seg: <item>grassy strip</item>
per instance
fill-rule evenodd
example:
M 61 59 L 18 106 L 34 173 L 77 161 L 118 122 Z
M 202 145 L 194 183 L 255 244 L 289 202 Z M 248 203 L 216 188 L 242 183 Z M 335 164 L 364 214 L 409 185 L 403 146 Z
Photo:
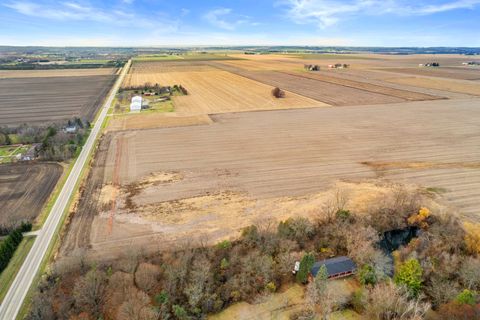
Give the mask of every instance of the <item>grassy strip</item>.
M 46 204 L 39 215 L 36 218 L 31 231 L 35 231 L 41 229 L 47 218 L 57 199 L 69 175 L 72 170 L 76 160 L 76 158 L 66 165 L 66 169 L 57 183 Z
M 34 243 L 35 237 L 25 237 L 20 244 L 16 250 L 6 269 L 0 274 L 0 302 L 3 300 L 16 276 L 22 264 Z

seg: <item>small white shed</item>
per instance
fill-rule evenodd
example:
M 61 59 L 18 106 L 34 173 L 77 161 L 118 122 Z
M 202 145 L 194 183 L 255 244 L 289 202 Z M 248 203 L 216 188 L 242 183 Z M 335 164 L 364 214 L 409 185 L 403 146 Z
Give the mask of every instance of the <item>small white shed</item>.
M 130 107 L 130 111 L 140 111 L 142 107 L 142 97 L 140 96 L 133 96 L 131 102 Z

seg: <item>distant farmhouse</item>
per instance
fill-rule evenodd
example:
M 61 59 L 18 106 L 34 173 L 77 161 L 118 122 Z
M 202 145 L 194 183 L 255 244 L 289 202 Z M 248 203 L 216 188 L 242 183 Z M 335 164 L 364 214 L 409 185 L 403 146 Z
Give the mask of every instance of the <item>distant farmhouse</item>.
M 130 107 L 130 111 L 134 112 L 141 111 L 142 107 L 142 97 L 140 96 L 133 96 L 131 102 Z
M 430 62 L 423 64 L 419 64 L 419 67 L 438 67 L 441 65 L 437 62 Z
M 33 144 L 26 152 L 20 155 L 20 161 L 31 161 L 36 159 L 37 149 L 40 148 L 41 144 L 39 143 L 35 144 Z
M 326 266 L 328 277 L 330 279 L 334 279 L 348 276 L 354 274 L 356 271 L 356 264 L 349 258 L 345 256 L 337 257 L 316 262 L 311 269 L 310 273 L 312 277 L 315 277 L 318 273 L 322 265 Z
M 329 63 L 328 68 L 333 69 L 340 69 L 349 68 L 350 65 L 349 64 L 345 64 L 338 63 L 334 64 L 330 64 Z
M 304 67 L 305 70 L 310 71 L 318 71 L 320 70 L 320 66 L 319 65 L 305 64 Z

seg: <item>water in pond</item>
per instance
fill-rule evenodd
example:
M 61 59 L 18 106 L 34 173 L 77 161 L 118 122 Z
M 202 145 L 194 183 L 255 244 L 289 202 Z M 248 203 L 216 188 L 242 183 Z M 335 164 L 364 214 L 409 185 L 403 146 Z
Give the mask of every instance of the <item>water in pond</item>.
M 392 252 L 403 246 L 407 245 L 412 239 L 418 237 L 420 230 L 418 227 L 408 227 L 403 229 L 397 229 L 384 232 L 383 236 L 378 243 L 379 246 L 390 261 L 390 265 L 384 270 L 385 274 L 389 276 L 393 276 L 393 268 L 394 266 Z

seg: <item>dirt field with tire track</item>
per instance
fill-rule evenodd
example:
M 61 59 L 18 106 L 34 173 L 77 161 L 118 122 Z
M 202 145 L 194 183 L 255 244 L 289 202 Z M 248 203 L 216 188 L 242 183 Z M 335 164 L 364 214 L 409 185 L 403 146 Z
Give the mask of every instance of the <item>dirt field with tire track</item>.
M 0 165 L 0 202 L 2 205 L 0 212 L 0 225 L 8 225 L 21 221 L 28 221 L 33 222 L 36 217 L 41 211 L 43 206 L 50 195 L 62 173 L 63 169 L 60 165 L 53 163 L 37 164 L 16 164 Z
M 259 220 L 285 218 L 292 214 L 309 216 L 328 199 L 330 188 L 337 184 L 360 185 L 360 195 L 374 197 L 383 189 L 377 183 L 401 182 L 435 190 L 440 201 L 459 210 L 465 218 L 479 221 L 480 157 L 478 126 L 480 115 L 477 107 L 478 99 L 452 101 L 448 100 L 413 102 L 363 107 L 323 108 L 261 112 L 221 114 L 212 116 L 214 123 L 210 125 L 118 132 L 107 135 L 98 154 L 87 188 L 87 193 L 82 194 L 79 209 L 73 219 L 65 245 L 64 254 L 78 247 L 89 248 L 92 255 L 115 256 L 132 247 L 156 250 L 180 243 L 184 239 L 191 241 L 204 237 L 213 243 L 223 238 L 237 235 L 240 228 Z M 111 182 L 118 173 L 118 185 Z M 112 194 L 117 195 L 114 203 L 110 200 Z

